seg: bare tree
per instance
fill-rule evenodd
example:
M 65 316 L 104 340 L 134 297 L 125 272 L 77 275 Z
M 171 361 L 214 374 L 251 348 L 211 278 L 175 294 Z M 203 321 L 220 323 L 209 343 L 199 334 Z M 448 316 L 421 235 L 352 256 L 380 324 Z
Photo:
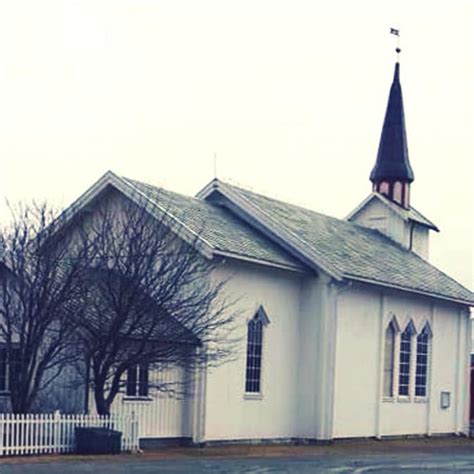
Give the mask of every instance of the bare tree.
M 13 411 L 20 414 L 31 411 L 39 392 L 49 387 L 67 367 L 85 368 L 92 389 L 97 410 L 101 414 L 109 414 L 114 399 L 126 383 L 124 374 L 140 365 L 161 366 L 177 366 L 189 369 L 212 366 L 226 360 L 232 355 L 235 342 L 230 336 L 236 314 L 233 301 L 225 296 L 226 281 L 214 278 L 220 262 L 206 258 L 198 251 L 200 240 L 198 235 L 183 237 L 183 228 L 165 212 L 157 214 L 153 206 L 147 204 L 137 205 L 123 197 L 118 202 L 109 196 L 84 212 L 66 212 L 59 217 L 46 205 L 23 205 L 13 209 L 11 222 L 0 233 L 0 351 L 4 351 L 7 364 L 0 365 L 0 377 L 7 377 Z M 151 386 L 158 390 L 168 390 L 166 384 L 159 383 Z
M 88 248 L 88 267 L 83 280 L 84 312 L 78 316 L 79 335 L 85 356 L 89 363 L 90 381 L 98 414 L 108 415 L 115 398 L 125 384 L 125 374 L 140 364 L 161 364 L 192 368 L 217 364 L 227 359 L 232 353 L 235 342 L 229 337 L 236 314 L 233 309 L 235 302 L 225 296 L 225 281 L 214 278 L 214 273 L 219 263 L 203 257 L 196 249 L 199 244 L 199 237 L 183 239 L 177 236 L 183 229 L 165 213 L 157 214 L 152 206 L 144 204 L 139 206 L 125 199 L 120 199 L 120 206 L 115 199 L 105 199 L 77 227 L 80 231 L 83 248 Z
M 80 263 L 82 250 L 76 250 L 77 259 L 69 259 L 72 243 L 67 232 L 59 231 L 51 226 L 56 213 L 46 204 L 34 204 L 11 207 L 11 220 L 0 232 L 1 273 L 0 278 L 0 341 L 3 358 L 0 369 L 4 388 L 9 390 L 13 413 L 26 413 L 32 410 L 39 391 L 47 387 L 57 379 L 65 365 L 70 364 L 78 355 L 77 351 L 79 347 L 75 341 L 76 333 L 72 323 L 77 320 L 71 312 L 73 301 L 80 301 L 82 288 L 80 274 L 84 268 Z

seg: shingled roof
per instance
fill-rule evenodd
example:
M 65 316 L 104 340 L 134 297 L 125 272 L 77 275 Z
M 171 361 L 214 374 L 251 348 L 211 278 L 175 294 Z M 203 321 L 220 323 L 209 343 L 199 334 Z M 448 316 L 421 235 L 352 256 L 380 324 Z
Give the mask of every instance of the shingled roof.
M 470 291 L 423 259 L 376 231 L 345 220 L 341 220 L 255 193 L 215 179 L 199 193 L 197 198 L 189 197 L 147 184 L 118 176 L 108 172 L 66 210 L 58 223 L 66 222 L 110 185 L 138 203 L 144 198 L 159 213 L 167 212 L 186 235 L 192 234 L 198 237 L 204 252 L 208 257 L 221 256 L 303 272 L 323 271 L 338 280 L 357 280 L 470 305 L 474 305 L 474 294 Z
M 304 267 L 300 262 L 275 244 L 268 240 L 265 236 L 225 209 L 194 197 L 186 196 L 141 182 L 126 178 L 121 178 L 145 195 L 152 201 L 157 202 L 172 215 L 207 242 L 215 250 L 224 252 L 230 256 L 243 257 L 304 271 Z
M 469 304 L 474 304 L 474 294 L 450 277 L 411 251 L 404 248 L 379 232 L 348 221 L 334 218 L 297 206 L 274 199 L 220 181 L 220 186 L 243 199 L 252 208 L 258 209 L 273 225 L 297 237 L 299 241 L 316 251 L 328 265 L 345 278 L 366 281 L 439 297 Z

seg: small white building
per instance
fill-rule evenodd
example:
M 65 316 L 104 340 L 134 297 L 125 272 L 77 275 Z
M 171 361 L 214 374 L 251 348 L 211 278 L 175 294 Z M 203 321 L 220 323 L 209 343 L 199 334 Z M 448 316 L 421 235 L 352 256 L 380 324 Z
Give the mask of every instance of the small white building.
M 113 410 L 138 413 L 142 438 L 188 438 L 196 442 L 278 440 L 329 440 L 337 438 L 468 433 L 469 418 L 469 360 L 471 347 L 469 306 L 474 304 L 474 294 L 428 262 L 428 233 L 438 228 L 411 206 L 409 192 L 414 176 L 409 163 L 399 73 L 397 62 L 376 163 L 371 174 L 372 194 L 344 220 L 336 219 L 213 179 L 194 199 L 108 173 L 73 204 L 73 209 L 80 209 L 114 188 L 121 196 L 165 210 L 188 231 L 199 235 L 200 248 L 207 257 L 225 261 L 219 271 L 222 278 L 232 277 L 227 290 L 239 297 L 242 313 L 236 335 L 242 342 L 241 350 L 232 362 L 199 373 L 192 397 L 184 399 L 148 394 L 137 371 L 130 375 L 129 391 L 116 399 Z M 181 369 L 148 375 L 173 380 L 188 376 Z

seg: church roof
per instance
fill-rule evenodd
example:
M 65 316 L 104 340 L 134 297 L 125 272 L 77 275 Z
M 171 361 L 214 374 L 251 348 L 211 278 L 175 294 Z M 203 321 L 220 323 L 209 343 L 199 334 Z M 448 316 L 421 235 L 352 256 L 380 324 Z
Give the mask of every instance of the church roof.
M 470 305 L 474 304 L 474 294 L 428 262 L 376 231 L 345 220 L 338 219 L 287 203 L 214 179 L 196 197 L 189 197 L 147 184 L 118 176 L 109 171 L 64 212 L 61 222 L 66 222 L 110 185 L 114 187 L 139 204 L 144 198 L 159 214 L 165 212 L 176 222 L 178 234 L 197 236 L 204 256 L 222 256 L 302 272 L 323 271 L 339 281 L 346 279 L 360 281 L 426 295 Z
M 376 163 L 371 173 L 370 178 L 371 182 L 379 182 L 385 180 L 392 181 L 413 182 L 414 176 L 409 160 L 406 132 L 402 92 L 399 77 L 400 63 L 396 62 L 394 76 L 390 91 L 384 122 L 377 155 Z
M 299 245 L 312 250 L 315 260 L 329 271 L 348 279 L 363 281 L 462 302 L 470 304 L 474 303 L 474 294 L 444 273 L 411 251 L 407 250 L 379 232 L 348 221 L 334 218 L 297 206 L 277 200 L 225 183 L 220 182 L 214 187 L 223 189 L 232 198 L 233 194 L 243 200 L 250 210 L 255 209 L 259 211 L 259 217 L 267 221 L 268 226 L 294 239 L 295 247 Z
M 215 250 L 225 252 L 229 256 L 252 259 L 298 270 L 304 270 L 304 266 L 300 262 L 278 246 L 270 241 L 262 234 L 248 225 L 238 217 L 219 206 L 213 205 L 197 198 L 186 196 L 144 183 L 126 178 L 122 178 L 153 201 L 160 202 L 163 207 L 175 217 L 203 239 Z

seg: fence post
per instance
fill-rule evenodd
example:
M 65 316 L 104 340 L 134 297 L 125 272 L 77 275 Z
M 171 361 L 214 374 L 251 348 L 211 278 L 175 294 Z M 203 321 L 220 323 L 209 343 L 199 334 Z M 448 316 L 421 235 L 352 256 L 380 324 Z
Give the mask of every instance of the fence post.
M 60 452 L 60 428 L 61 418 L 60 411 L 55 409 L 54 413 L 53 434 L 53 442 L 54 447 L 53 449 L 55 453 Z
M 133 452 L 138 452 L 139 450 L 138 425 L 138 416 L 137 418 L 134 410 L 133 410 L 131 415 L 130 432 L 130 450 Z

